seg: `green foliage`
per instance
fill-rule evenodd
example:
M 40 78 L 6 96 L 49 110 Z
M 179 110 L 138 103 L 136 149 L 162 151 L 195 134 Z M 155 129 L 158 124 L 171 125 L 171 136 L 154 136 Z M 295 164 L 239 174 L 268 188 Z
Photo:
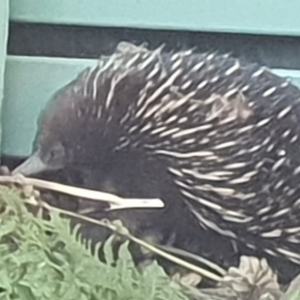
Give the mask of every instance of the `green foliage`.
M 0 186 L 0 300 L 14 300 L 18 299 L 27 300 L 61 299 L 68 300 L 98 300 L 120 300 L 124 299 L 133 300 L 162 300 L 166 299 L 183 300 L 188 299 L 179 287 L 170 281 L 160 266 L 155 263 L 149 266 L 141 273 L 135 267 L 131 256 L 128 250 L 128 244 L 124 242 L 119 251 L 119 258 L 115 263 L 112 252 L 111 237 L 104 246 L 106 263 L 99 261 L 96 250 L 92 253 L 91 248 L 86 241 L 82 243 L 78 227 L 71 231 L 69 221 L 60 217 L 56 213 L 51 214 L 51 220 L 43 220 L 32 215 L 27 209 L 23 201 L 13 189 Z
M 291 300 L 300 300 L 300 292 L 297 292 L 297 294 L 296 292 L 294 296 L 293 294 L 293 298 L 292 296 Z

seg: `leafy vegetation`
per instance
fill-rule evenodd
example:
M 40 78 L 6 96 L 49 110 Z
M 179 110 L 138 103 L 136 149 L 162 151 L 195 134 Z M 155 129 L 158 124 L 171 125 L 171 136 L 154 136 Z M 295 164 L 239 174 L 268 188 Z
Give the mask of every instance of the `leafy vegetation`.
M 103 245 L 99 243 L 92 247 L 90 242 L 83 239 L 80 233 L 80 226 L 71 229 L 70 221 L 59 216 L 58 212 L 51 211 L 49 220 L 42 219 L 38 214 L 31 214 L 17 190 L 0 185 L 0 300 L 36 300 L 60 299 L 69 300 L 168 300 L 188 300 L 191 290 L 184 289 L 169 278 L 161 267 L 155 262 L 148 266 L 141 272 L 135 266 L 131 255 L 128 249 L 128 242 L 122 243 L 116 261 L 113 249 L 114 234 Z M 233 300 L 240 299 L 239 290 L 230 289 L 230 281 L 226 287 L 221 285 L 216 289 L 206 289 L 194 290 L 193 298 L 212 300 L 228 299 Z M 287 293 L 281 296 L 280 300 L 300 300 L 299 285 L 300 276 L 291 285 Z M 100 247 L 106 262 L 99 260 Z M 244 292 L 250 294 L 253 288 L 251 284 Z M 262 296 L 258 299 L 265 299 L 262 287 Z
M 56 213 L 51 213 L 50 220 L 45 220 L 30 213 L 16 190 L 0 185 L 0 299 L 13 300 L 19 299 L 26 300 L 43 299 L 86 300 L 115 300 L 141 300 L 161 300 L 166 299 L 183 300 L 188 299 L 180 287 L 170 280 L 161 267 L 156 263 L 149 265 L 143 272 L 139 272 L 135 267 L 126 242 L 122 245 L 119 251 L 119 259 L 115 262 L 112 250 L 112 237 L 107 241 L 104 247 L 106 263 L 101 262 L 98 258 L 99 243 L 93 252 L 89 243 L 81 239 L 78 226 L 71 230 L 69 221 L 61 217 Z

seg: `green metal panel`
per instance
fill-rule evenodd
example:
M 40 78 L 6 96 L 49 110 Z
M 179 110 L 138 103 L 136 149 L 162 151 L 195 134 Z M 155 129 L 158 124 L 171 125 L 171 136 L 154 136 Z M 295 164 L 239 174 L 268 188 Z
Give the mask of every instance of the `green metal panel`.
M 190 30 L 246 33 L 263 34 L 300 35 L 300 0 L 285 1 L 281 0 L 125 0 L 19 0 L 11 0 L 11 19 L 17 21 L 66 24 L 92 25 L 126 27 L 161 29 L 181 29 Z
M 8 0 L 1 0 L 0 3 L 0 110 L 1 112 L 2 105 L 3 91 L 4 77 L 4 73 L 6 57 L 6 49 L 8 30 Z M 1 146 L 2 134 L 2 121 L 1 119 L 0 130 L 0 144 Z
M 47 101 L 50 99 L 54 92 L 75 78 L 76 75 L 86 67 L 96 64 L 94 60 L 72 59 L 45 58 L 39 57 L 13 57 L 9 56 L 7 62 L 5 86 L 5 94 L 3 106 L 3 153 L 8 155 L 19 156 L 25 156 L 30 154 L 31 150 L 31 145 L 35 135 L 37 117 Z M 300 71 L 286 70 L 275 70 L 275 72 L 282 76 L 291 77 L 295 84 L 300 87 Z
M 51 97 L 55 91 L 66 84 L 88 65 L 93 65 L 95 61 L 79 59 L 39 58 L 28 57 L 8 57 L 5 75 L 6 79 L 5 84 L 3 110 L 3 142 L 2 153 L 15 156 L 21 156 L 28 155 L 31 151 L 31 146 L 36 130 L 36 121 L 38 116 L 45 104 Z

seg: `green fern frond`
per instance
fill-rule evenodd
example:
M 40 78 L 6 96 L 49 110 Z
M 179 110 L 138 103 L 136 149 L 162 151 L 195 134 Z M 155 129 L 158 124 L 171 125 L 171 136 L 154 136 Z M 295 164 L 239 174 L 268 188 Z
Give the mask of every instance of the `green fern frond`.
M 70 221 L 64 218 L 60 217 L 58 213 L 52 212 L 49 220 L 43 220 L 29 212 L 17 190 L 0 185 L 0 299 L 11 300 L 30 300 L 34 299 L 43 300 L 54 299 L 75 300 L 106 300 L 110 299 L 123 300 L 159 300 L 166 299 L 183 300 L 188 299 L 179 286 L 172 284 L 161 267 L 154 263 L 141 272 L 135 268 L 132 257 L 128 248 L 129 242 L 123 243 L 119 248 L 117 261 L 115 259 L 113 247 L 115 236 L 111 236 L 105 243 L 99 243 L 95 245 L 89 240 L 84 240 L 81 234 L 79 224 L 71 230 Z M 103 250 L 106 263 L 99 260 L 97 255 Z

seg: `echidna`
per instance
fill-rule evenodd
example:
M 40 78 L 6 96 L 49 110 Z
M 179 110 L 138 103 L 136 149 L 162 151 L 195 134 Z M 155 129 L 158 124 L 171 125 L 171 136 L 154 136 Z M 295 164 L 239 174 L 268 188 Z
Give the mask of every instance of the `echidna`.
M 190 50 L 173 53 L 165 53 L 159 49 L 152 51 L 142 48 L 121 44 L 113 55 L 102 58 L 98 65 L 83 72 L 75 80 L 58 92 L 54 100 L 42 115 L 34 154 L 13 172 L 28 175 L 44 170 L 72 168 L 109 171 L 116 164 L 122 163 L 127 164 L 127 169 L 137 166 L 136 178 L 148 178 L 153 184 L 150 189 L 165 202 L 166 206 L 177 212 L 174 222 L 179 226 L 187 221 L 180 218 L 182 209 L 187 209 L 196 221 L 195 238 L 201 231 L 212 232 L 235 244 L 279 261 L 300 267 L 300 109 L 300 90 L 285 79 L 275 75 L 267 69 L 254 64 L 246 64 L 230 56 L 212 53 L 200 54 Z

